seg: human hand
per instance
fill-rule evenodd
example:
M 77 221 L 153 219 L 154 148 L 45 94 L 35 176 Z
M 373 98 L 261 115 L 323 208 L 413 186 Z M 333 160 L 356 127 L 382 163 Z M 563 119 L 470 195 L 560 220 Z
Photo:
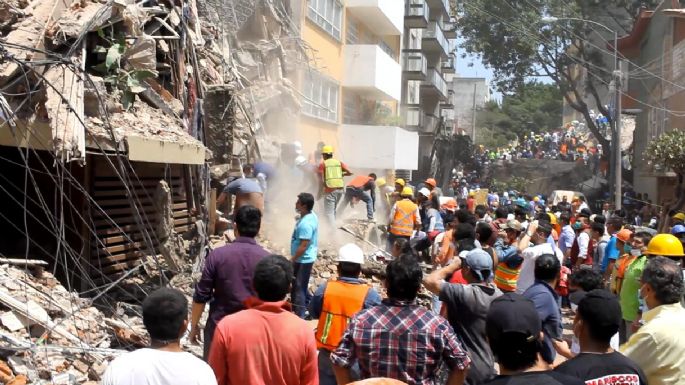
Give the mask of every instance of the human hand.
M 199 345 L 201 341 L 200 334 L 200 328 L 197 326 L 193 327 L 192 326 L 188 337 L 188 338 L 191 344 L 195 345 Z

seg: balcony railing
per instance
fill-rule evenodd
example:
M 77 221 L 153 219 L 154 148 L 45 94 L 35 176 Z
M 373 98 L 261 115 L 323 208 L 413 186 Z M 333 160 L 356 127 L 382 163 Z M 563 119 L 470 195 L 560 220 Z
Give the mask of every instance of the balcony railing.
M 424 119 L 425 114 L 423 112 L 420 107 L 407 107 L 405 114 L 405 126 L 410 127 L 420 127 L 423 125 Z
M 425 56 L 422 52 L 418 51 L 404 51 L 403 54 L 403 71 L 425 76 L 427 72 L 427 60 Z
M 444 22 L 442 25 L 442 29 L 444 33 L 445 36 L 449 39 L 455 39 L 457 36 L 457 25 L 456 21 L 453 20 L 449 22 Z
M 422 17 L 429 18 L 429 10 L 428 6 L 424 0 L 412 0 L 407 2 L 405 6 L 405 17 Z
M 449 52 L 450 46 L 447 39 L 444 34 L 437 22 L 432 22 L 428 24 L 428 28 L 424 31 L 423 36 L 423 40 L 431 39 L 436 40 L 445 55 Z
M 455 73 L 456 71 L 456 60 L 454 56 L 453 55 L 449 55 L 446 60 L 443 61 L 441 67 L 443 73 Z
M 424 117 L 423 125 L 421 127 L 420 131 L 423 132 L 428 133 L 434 133 L 438 125 L 439 119 L 439 118 L 433 115 L 427 114 Z
M 446 82 L 440 73 L 433 68 L 428 68 L 426 80 L 421 85 L 431 86 L 436 88 L 442 96 L 442 97 L 446 98 L 448 94 L 448 88 Z

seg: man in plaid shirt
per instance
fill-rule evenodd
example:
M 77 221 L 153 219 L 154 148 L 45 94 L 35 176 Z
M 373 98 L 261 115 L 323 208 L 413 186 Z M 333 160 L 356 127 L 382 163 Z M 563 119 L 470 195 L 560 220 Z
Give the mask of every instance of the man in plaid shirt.
M 385 377 L 396 379 L 411 384 L 436 385 L 438 370 L 444 361 L 450 372 L 448 381 L 449 385 L 463 384 L 470 359 L 458 340 L 452 328 L 446 320 L 433 314 L 426 308 L 417 304 L 416 299 L 422 280 L 422 271 L 416 258 L 411 255 L 403 255 L 389 263 L 386 269 L 386 286 L 389 298 L 380 305 L 360 311 L 350 322 L 338 348 L 330 357 L 334 367 L 338 384 L 346 384 L 352 381 L 349 368 L 356 362 L 360 365 L 362 378 Z

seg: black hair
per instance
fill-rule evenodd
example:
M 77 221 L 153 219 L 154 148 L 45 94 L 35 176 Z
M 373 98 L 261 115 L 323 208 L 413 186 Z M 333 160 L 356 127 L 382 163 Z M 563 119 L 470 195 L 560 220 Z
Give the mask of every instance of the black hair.
M 360 275 L 362 270 L 362 266 L 358 263 L 346 262 L 338 262 L 338 268 L 340 276 L 345 277 L 352 278 L 356 278 Z
M 501 206 L 495 210 L 495 218 L 498 219 L 505 219 L 507 218 L 509 213 L 508 208 Z
M 570 214 L 567 212 L 562 212 L 559 217 L 559 221 L 567 224 L 570 223 Z
M 254 166 L 251 164 L 245 164 L 244 166 L 243 164 L 242 170 L 246 177 L 251 176 L 253 175 L 254 171 Z
M 262 214 L 260 210 L 251 205 L 245 205 L 238 208 L 234 218 L 235 225 L 238 231 L 240 236 L 254 238 L 259 232 L 261 225 Z
M 406 253 L 400 256 L 389 263 L 386 268 L 386 278 L 387 292 L 389 297 L 395 299 L 405 301 L 413 301 L 416 297 L 420 288 L 423 276 L 423 273 L 417 259 L 414 255 Z
M 640 238 L 643 242 L 644 245 L 647 246 L 651 240 L 652 239 L 652 235 L 648 232 L 644 231 L 640 231 L 633 234 L 633 238 Z
M 479 241 L 481 244 L 485 244 L 492 237 L 493 231 L 491 226 L 487 223 L 483 222 L 479 222 L 476 227 L 476 236 Z
M 253 285 L 259 299 L 266 302 L 272 302 L 283 301 L 290 290 L 294 274 L 293 271 L 292 263 L 284 257 L 280 255 L 269 255 L 260 260 L 256 265 L 253 278 Z
M 405 238 L 396 238 L 394 241 L 393 246 L 395 246 L 399 248 L 402 254 L 409 253 L 411 253 L 411 246 L 409 240 Z
M 550 236 L 552 231 L 551 223 L 542 221 L 538 223 L 537 232 L 541 232 L 546 238 Z
M 487 212 L 487 206 L 480 204 L 475 207 L 475 214 L 477 217 L 478 218 L 484 218 Z
M 595 221 L 591 223 L 591 231 L 595 232 L 599 232 L 601 236 L 602 235 L 605 233 L 605 227 L 603 223 L 600 223 Z
M 328 154 L 322 153 L 322 158 L 327 160 L 328 159 L 332 158 L 333 156 L 332 154 Z
M 170 288 L 161 288 L 149 294 L 142 303 L 143 322 L 152 340 L 161 341 L 174 341 L 180 338 L 182 326 L 188 315 L 188 300 L 179 290 Z
M 542 351 L 542 343 L 537 336 L 532 339 L 524 333 L 516 332 L 504 332 L 496 338 L 488 337 L 489 345 L 500 366 L 512 371 L 520 371 L 530 368 L 536 364 L 538 356 Z
M 592 308 L 581 300 L 577 312 L 581 319 L 585 320 L 584 324 L 587 328 L 589 334 L 592 339 L 603 344 L 609 345 L 612 338 L 619 330 L 621 315 L 620 305 L 617 302 L 614 307 L 608 306 L 601 308 Z M 615 323 L 610 325 L 597 322 L 597 313 L 600 312 L 605 313 L 603 319 L 610 311 L 615 319 Z M 618 301 L 615 297 L 611 297 L 611 300 Z M 603 289 L 596 289 L 598 290 L 607 291 Z
M 375 180 L 377 179 L 377 175 L 375 173 L 372 173 L 368 174 L 368 177 L 370 177 Z
M 591 269 L 579 269 L 571 274 L 569 277 L 569 283 L 575 286 L 580 287 L 583 291 L 588 292 L 597 289 L 601 289 L 603 285 L 603 278 L 600 272 L 595 271 Z
M 313 209 L 315 200 L 312 194 L 304 192 L 303 192 L 298 195 L 298 201 L 307 208 L 307 209 L 310 213 Z
M 550 222 L 550 218 L 548 214 L 545 212 L 541 212 L 536 215 L 536 218 L 538 221 Z
M 616 230 L 619 230 L 623 225 L 623 220 L 619 217 L 612 217 L 608 219 L 606 225 L 608 226 L 606 227 L 611 227 Z
M 475 239 L 475 229 L 473 225 L 469 223 L 462 223 L 457 224 L 453 237 L 455 241 L 468 238 Z
M 594 223 L 598 223 L 603 225 L 606 224 L 607 220 L 603 215 L 595 215 L 593 222 Z
M 678 303 L 683 294 L 683 275 L 682 270 L 678 263 L 668 258 L 660 256 L 656 256 L 649 259 L 642 274 L 641 281 L 645 284 L 647 284 L 654 290 L 656 299 L 662 304 L 671 304 Z
M 535 260 L 535 264 L 534 273 L 535 279 L 540 280 L 547 282 L 551 281 L 558 277 L 561 268 L 561 264 L 558 258 L 553 254 L 543 254 Z

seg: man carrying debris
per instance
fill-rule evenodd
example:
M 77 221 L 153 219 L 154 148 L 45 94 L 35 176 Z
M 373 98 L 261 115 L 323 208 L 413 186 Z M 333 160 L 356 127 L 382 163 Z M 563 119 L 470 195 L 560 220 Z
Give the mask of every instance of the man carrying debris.
M 317 346 L 319 350 L 318 361 L 320 385 L 336 385 L 336 379 L 330 359 L 330 355 L 338 346 L 350 318 L 362 309 L 367 309 L 381 303 L 381 297 L 375 290 L 368 285 L 359 280 L 364 259 L 363 251 L 356 245 L 351 243 L 340 248 L 338 255 L 338 279 L 329 281 L 319 286 L 314 295 L 310 304 L 310 313 L 313 318 L 319 318 L 316 334 Z
M 415 230 L 420 229 L 421 224 L 421 220 L 418 206 L 412 201 L 413 195 L 413 190 L 409 187 L 404 187 L 401 193 L 401 200 L 395 203 L 392 208 L 390 214 L 390 222 L 388 240 L 388 250 L 390 250 L 395 240 L 399 238 L 403 238 L 409 240 Z
M 243 177 L 234 180 L 227 185 L 217 199 L 217 207 L 221 206 L 231 195 L 235 195 L 235 200 L 233 210 L 234 216 L 240 206 L 251 205 L 257 208 L 264 213 L 264 193 L 258 181 L 254 177 L 254 167 L 249 164 L 243 166 Z
M 190 342 L 196 344 L 199 333 L 198 324 L 207 302 L 211 301 L 209 315 L 204 331 L 204 358 L 207 358 L 216 325 L 224 316 L 237 312 L 244 309 L 243 301 L 255 294 L 252 285 L 252 278 L 256 264 L 269 253 L 255 242 L 255 238 L 260 229 L 262 213 L 255 206 L 241 206 L 235 216 L 235 232 L 236 238 L 233 243 L 214 249 L 206 259 L 201 278 L 195 287 L 191 320 Z
M 324 188 L 324 204 L 325 212 L 328 221 L 331 226 L 335 225 L 336 209 L 343 195 L 344 181 L 342 177 L 352 175 L 352 174 L 344 163 L 337 159 L 333 158 L 333 146 L 323 146 L 322 151 L 323 160 L 319 165 L 319 175 L 321 176 Z
M 101 385 L 172 385 L 179 384 L 212 385 L 217 384 L 214 374 L 207 364 L 181 348 L 180 341 L 188 327 L 188 301 L 179 290 L 167 288 L 161 288 L 151 293 L 142 303 L 143 322 L 150 337 L 150 347 L 137 350 L 123 355 L 112 361 L 103 376 Z
M 365 202 L 367 211 L 367 218 L 369 221 L 373 221 L 376 201 L 376 187 L 375 183 L 377 178 L 376 173 L 372 173 L 367 176 L 361 175 L 355 177 L 347 184 L 344 197 L 338 212 L 342 213 L 353 200 L 354 198 Z
M 300 193 L 296 202 L 295 208 L 300 216 L 296 224 L 292 235 L 291 244 L 291 258 L 294 268 L 294 282 L 292 286 L 291 299 L 295 314 L 302 318 L 305 318 L 307 306 L 310 299 L 310 294 L 308 290 L 309 281 L 313 265 L 317 258 L 318 250 L 318 217 L 312 212 L 314 205 L 314 197 L 308 193 Z
M 291 308 L 285 297 L 290 290 L 293 274 L 292 264 L 283 256 L 271 255 L 259 261 L 254 270 L 253 285 L 258 297 L 247 300 L 248 309 L 236 313 L 223 318 L 216 328 L 216 333 L 209 358 L 209 363 L 214 371 L 219 385 L 237 384 L 244 385 L 315 385 L 319 384 L 317 365 L 317 355 L 315 339 L 308 324 L 290 312 Z M 185 384 L 179 381 L 175 384 Z

